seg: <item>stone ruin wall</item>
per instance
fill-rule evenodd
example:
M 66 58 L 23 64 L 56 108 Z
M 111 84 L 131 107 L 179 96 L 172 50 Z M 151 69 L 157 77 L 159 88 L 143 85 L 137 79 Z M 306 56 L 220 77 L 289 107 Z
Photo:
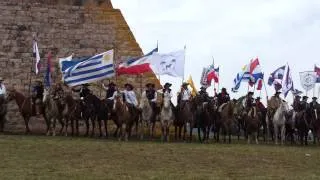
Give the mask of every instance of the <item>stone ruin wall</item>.
M 14 88 L 28 96 L 30 75 L 33 80 L 38 79 L 43 81 L 43 75 L 45 71 L 47 53 L 51 50 L 55 67 L 54 77 L 57 81 L 61 78 L 59 74 L 57 63 L 59 57 L 67 57 L 73 53 L 77 56 L 85 56 L 92 55 L 103 52 L 110 49 L 115 49 L 115 60 L 117 64 L 131 57 L 141 56 L 143 54 L 141 49 L 119 9 L 114 9 L 110 1 L 106 0 L 95 1 L 93 0 L 2 0 L 0 3 L 0 35 L 1 39 L 0 48 L 0 75 L 5 79 L 5 83 L 8 88 Z M 19 113 L 15 102 L 10 102 L 9 106 L 8 119 L 5 130 L 24 131 L 24 124 L 22 118 Z M 131 83 L 136 87 L 140 87 L 140 83 L 153 82 L 159 87 L 159 82 L 154 74 L 145 74 L 142 80 L 134 76 L 122 76 L 112 80 L 117 82 L 120 87 L 127 82 Z M 35 76 L 30 70 L 33 61 L 32 48 L 33 34 L 36 34 L 41 58 L 42 66 L 40 76 Z M 35 129 L 39 126 L 43 127 L 43 119 L 32 119 L 30 122 L 31 131 Z M 96 89 L 96 94 L 101 95 L 101 91 Z M 136 88 L 136 92 L 140 92 L 139 88 Z M 104 83 L 109 83 L 106 79 Z

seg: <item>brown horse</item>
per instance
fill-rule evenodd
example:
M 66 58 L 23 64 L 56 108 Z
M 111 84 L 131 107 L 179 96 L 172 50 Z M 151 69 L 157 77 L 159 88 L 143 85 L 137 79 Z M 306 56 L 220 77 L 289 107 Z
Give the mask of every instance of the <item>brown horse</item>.
M 220 113 L 220 117 L 222 121 L 222 129 L 224 137 L 224 142 L 226 142 L 226 137 L 228 134 L 229 138 L 229 143 L 231 143 L 231 136 L 232 128 L 235 122 L 235 113 L 236 115 L 235 108 L 235 103 L 232 101 L 230 101 L 224 105 L 221 106 L 224 106 L 219 108 L 221 108 Z
M 118 92 L 118 93 L 115 98 L 114 103 L 113 109 L 117 117 L 118 118 L 114 118 L 117 120 L 117 123 L 115 123 L 120 125 L 120 128 L 119 141 L 123 140 L 128 141 L 129 136 L 131 133 L 131 129 L 135 120 L 136 120 L 136 117 L 138 117 L 138 113 L 134 112 L 136 110 L 132 110 L 133 114 L 132 112 L 131 114 L 128 105 L 124 102 L 122 94 Z
M 0 96 L 0 132 L 3 132 L 4 130 L 4 125 L 6 118 L 7 109 L 7 105 L 5 97 Z
M 253 139 L 254 139 L 257 145 L 258 143 L 258 137 L 259 125 L 261 117 L 261 112 L 255 107 L 251 107 L 248 113 L 245 113 L 243 117 L 246 125 L 246 130 L 248 137 L 248 144 L 250 144 L 252 138 Z
M 175 120 L 174 124 L 175 128 L 175 139 L 177 139 L 177 130 L 179 127 L 179 139 L 181 139 L 181 136 L 182 126 L 184 130 L 183 135 L 183 140 L 185 140 L 186 136 L 187 128 L 187 124 L 189 124 L 190 136 L 190 141 L 192 138 L 192 132 L 194 125 L 195 127 L 194 119 L 194 115 L 192 111 L 192 105 L 190 101 L 185 101 L 184 104 L 180 103 L 180 105 L 178 107 L 178 116 Z
M 69 135 L 68 134 L 68 126 L 71 121 L 72 137 L 74 134 L 74 124 L 76 124 L 76 135 L 79 135 L 79 119 L 81 119 L 81 106 L 79 100 L 75 100 L 72 96 L 68 94 L 61 98 L 60 101 L 61 105 L 63 106 L 62 117 L 63 120 L 65 125 L 65 136 Z
M 320 105 L 318 104 L 317 106 L 313 108 L 312 117 L 312 123 L 314 138 L 314 142 L 315 144 L 317 140 L 319 144 L 320 142 Z
M 36 116 L 33 106 L 31 97 L 26 97 L 21 93 L 15 90 L 11 90 L 8 94 L 8 101 L 15 100 L 19 108 L 19 110 L 25 122 L 26 129 L 26 133 L 30 133 L 29 125 L 29 121 L 31 117 Z M 43 113 L 43 107 L 41 105 L 40 111 L 42 115 Z

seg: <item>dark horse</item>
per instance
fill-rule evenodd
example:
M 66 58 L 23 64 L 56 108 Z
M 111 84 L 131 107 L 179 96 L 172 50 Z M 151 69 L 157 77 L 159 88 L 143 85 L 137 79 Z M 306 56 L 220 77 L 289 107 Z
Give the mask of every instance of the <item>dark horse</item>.
M 19 108 L 19 110 L 25 122 L 26 129 L 26 133 L 30 133 L 29 125 L 29 121 L 31 117 L 36 116 L 36 115 L 33 108 L 32 103 L 31 97 L 26 97 L 22 94 L 16 91 L 17 90 L 13 90 L 8 93 L 8 101 L 15 100 Z M 43 113 L 43 106 L 41 106 L 40 111 L 42 115 Z
M 296 122 L 295 124 L 298 131 L 299 141 L 300 139 L 300 144 L 303 145 L 303 144 L 308 145 L 308 141 L 307 140 L 308 136 L 308 132 L 311 127 L 312 114 L 312 110 L 309 108 L 305 110 L 303 110 L 297 113 L 296 118 Z
M 79 100 L 75 100 L 69 93 L 68 95 L 66 95 L 60 99 L 61 102 L 59 103 L 63 106 L 62 117 L 63 118 L 65 125 L 65 136 L 69 135 L 68 134 L 68 126 L 71 121 L 72 135 L 73 137 L 74 133 L 75 128 L 76 130 L 76 135 L 79 135 L 79 121 L 81 118 L 81 105 Z M 76 124 L 76 129 L 75 127 L 74 129 L 74 124 Z
M 174 123 L 175 129 L 175 138 L 177 141 L 177 138 L 181 139 L 181 134 L 182 128 L 184 129 L 183 138 L 184 141 L 185 139 L 185 138 L 187 130 L 187 123 L 189 123 L 190 127 L 190 139 L 192 139 L 192 132 L 194 125 L 194 123 L 193 118 L 194 120 L 192 109 L 192 105 L 190 101 L 182 102 L 184 103 L 183 106 L 181 102 L 177 108 L 178 112 L 177 113 L 177 118 L 176 118 Z M 179 127 L 179 132 L 177 132 L 177 131 Z

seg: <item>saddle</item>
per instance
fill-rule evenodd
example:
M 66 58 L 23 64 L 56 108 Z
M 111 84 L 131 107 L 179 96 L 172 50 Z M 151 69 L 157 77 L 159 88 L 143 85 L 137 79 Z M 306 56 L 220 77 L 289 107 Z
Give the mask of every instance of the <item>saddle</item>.
M 227 104 L 228 103 L 223 103 L 223 104 L 219 106 L 218 111 L 220 113 L 221 113 L 223 109 L 224 109 Z

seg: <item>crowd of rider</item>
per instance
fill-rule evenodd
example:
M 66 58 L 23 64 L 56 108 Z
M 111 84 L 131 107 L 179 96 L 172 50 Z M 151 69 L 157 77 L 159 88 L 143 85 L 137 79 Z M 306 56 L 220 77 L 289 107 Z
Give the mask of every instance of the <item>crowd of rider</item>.
M 164 83 L 163 89 L 157 90 L 156 89 L 154 84 L 148 83 L 143 93 L 148 99 L 152 108 L 155 110 L 157 101 L 157 93 L 163 94 L 168 93 L 172 98 L 172 92 L 171 88 L 172 84 L 168 83 Z M 126 102 L 128 106 L 131 111 L 137 109 L 138 103 L 137 97 L 135 93 L 133 85 L 128 83 L 124 85 L 124 90 L 120 92 L 122 92 L 124 101 Z M 302 111 L 311 108 L 318 106 L 317 98 L 313 97 L 311 103 L 308 103 L 308 97 L 296 95 L 292 106 L 295 111 Z M 245 109 L 249 109 L 255 106 L 262 111 L 267 111 L 267 109 L 261 101 L 261 97 L 254 98 L 254 93 L 249 91 L 244 100 L 243 104 Z M 178 93 L 177 104 L 178 104 L 176 109 L 183 108 L 186 102 L 190 101 L 192 98 L 192 94 L 189 88 L 188 89 L 189 83 L 183 83 L 180 92 Z M 112 106 L 113 102 L 119 91 L 119 89 L 115 83 L 112 82 L 107 85 L 103 85 L 103 87 L 106 92 L 106 99 L 109 105 Z M 44 90 L 44 87 L 41 81 L 36 81 L 32 91 L 33 98 L 33 104 L 39 103 L 42 99 Z M 278 96 L 282 93 L 277 91 L 268 101 L 268 111 L 273 112 L 278 108 L 280 104 L 283 100 Z M 220 93 L 216 93 L 214 98 L 216 98 L 219 106 L 230 101 L 231 100 L 226 88 L 222 88 Z M 89 84 L 84 84 L 77 88 L 72 88 L 72 91 L 79 93 L 81 99 L 85 98 L 92 93 L 89 88 Z M 208 94 L 205 87 L 201 87 L 199 92 L 197 94 L 202 98 L 203 102 L 207 102 L 211 99 Z M 58 83 L 53 89 L 53 96 L 58 97 L 64 93 L 62 85 Z M 0 77 L 0 100 L 4 98 L 6 93 L 6 89 L 3 83 L 3 78 Z M 39 114 L 39 109 L 34 110 Z M 171 103 L 174 108 L 172 101 Z

